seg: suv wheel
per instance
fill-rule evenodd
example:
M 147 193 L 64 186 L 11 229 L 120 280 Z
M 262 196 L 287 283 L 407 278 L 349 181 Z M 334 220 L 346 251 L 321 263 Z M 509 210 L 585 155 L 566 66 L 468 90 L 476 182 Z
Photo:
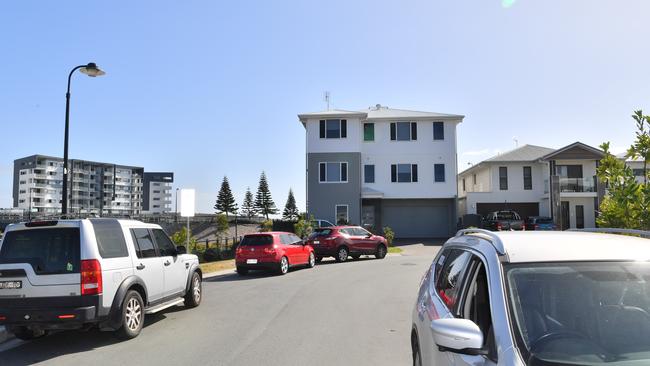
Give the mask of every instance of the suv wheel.
M 283 275 L 287 273 L 289 268 L 289 264 L 288 260 L 286 256 L 283 256 L 280 261 L 279 272 L 280 275 Z
M 345 247 L 340 247 L 337 252 L 336 261 L 339 262 L 343 262 L 347 261 L 349 252 L 348 253 L 348 249 Z
M 378 259 L 382 259 L 386 257 L 387 251 L 386 247 L 382 244 L 378 245 L 378 246 L 376 250 L 375 257 Z
M 185 306 L 190 308 L 197 307 L 201 303 L 202 295 L 202 284 L 201 277 L 196 271 L 192 275 L 190 286 L 185 296 Z
M 122 326 L 118 331 L 117 335 L 121 338 L 126 339 L 131 339 L 137 337 L 142 330 L 144 319 L 144 304 L 142 298 L 138 292 L 130 289 L 127 293 L 123 302 L 122 309 Z
M 308 261 L 308 266 L 309 268 L 313 268 L 315 266 L 316 260 L 314 253 L 312 253 L 314 252 L 310 253 Z
M 9 330 L 13 333 L 16 338 L 27 341 L 47 335 L 47 331 L 43 330 L 33 330 L 26 327 L 16 327 Z

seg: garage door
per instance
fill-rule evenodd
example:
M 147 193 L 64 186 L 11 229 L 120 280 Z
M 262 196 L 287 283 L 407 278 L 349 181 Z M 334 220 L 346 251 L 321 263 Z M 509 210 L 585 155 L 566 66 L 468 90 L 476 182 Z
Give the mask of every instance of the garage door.
M 539 216 L 539 203 L 477 203 L 476 206 L 478 214 L 484 216 L 491 212 L 505 210 L 511 210 L 517 212 L 524 220 L 530 216 Z
M 450 225 L 449 210 L 449 206 L 439 206 L 383 205 L 382 225 L 391 227 L 395 233 L 396 238 L 440 238 L 449 237 L 449 229 Z

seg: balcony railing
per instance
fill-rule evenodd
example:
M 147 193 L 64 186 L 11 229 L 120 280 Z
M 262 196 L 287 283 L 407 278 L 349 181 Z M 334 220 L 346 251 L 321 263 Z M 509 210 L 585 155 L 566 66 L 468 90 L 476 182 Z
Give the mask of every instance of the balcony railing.
M 595 178 L 564 178 L 560 177 L 560 192 L 596 192 Z

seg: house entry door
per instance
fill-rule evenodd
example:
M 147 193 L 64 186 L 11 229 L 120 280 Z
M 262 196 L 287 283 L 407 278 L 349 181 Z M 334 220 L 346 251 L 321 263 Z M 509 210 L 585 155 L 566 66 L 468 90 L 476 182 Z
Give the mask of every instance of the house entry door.
M 362 209 L 362 226 L 366 229 L 374 232 L 375 230 L 375 207 L 373 206 L 363 206 Z

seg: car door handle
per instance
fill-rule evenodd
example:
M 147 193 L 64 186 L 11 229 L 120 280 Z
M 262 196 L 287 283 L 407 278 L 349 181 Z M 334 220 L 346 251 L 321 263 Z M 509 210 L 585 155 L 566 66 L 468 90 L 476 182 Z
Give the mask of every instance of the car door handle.
M 136 269 L 139 270 L 143 270 L 145 268 L 145 264 L 144 266 L 141 262 L 137 267 L 136 265 Z
M 168 266 L 172 263 L 168 260 L 164 262 L 165 267 L 166 266 Z

